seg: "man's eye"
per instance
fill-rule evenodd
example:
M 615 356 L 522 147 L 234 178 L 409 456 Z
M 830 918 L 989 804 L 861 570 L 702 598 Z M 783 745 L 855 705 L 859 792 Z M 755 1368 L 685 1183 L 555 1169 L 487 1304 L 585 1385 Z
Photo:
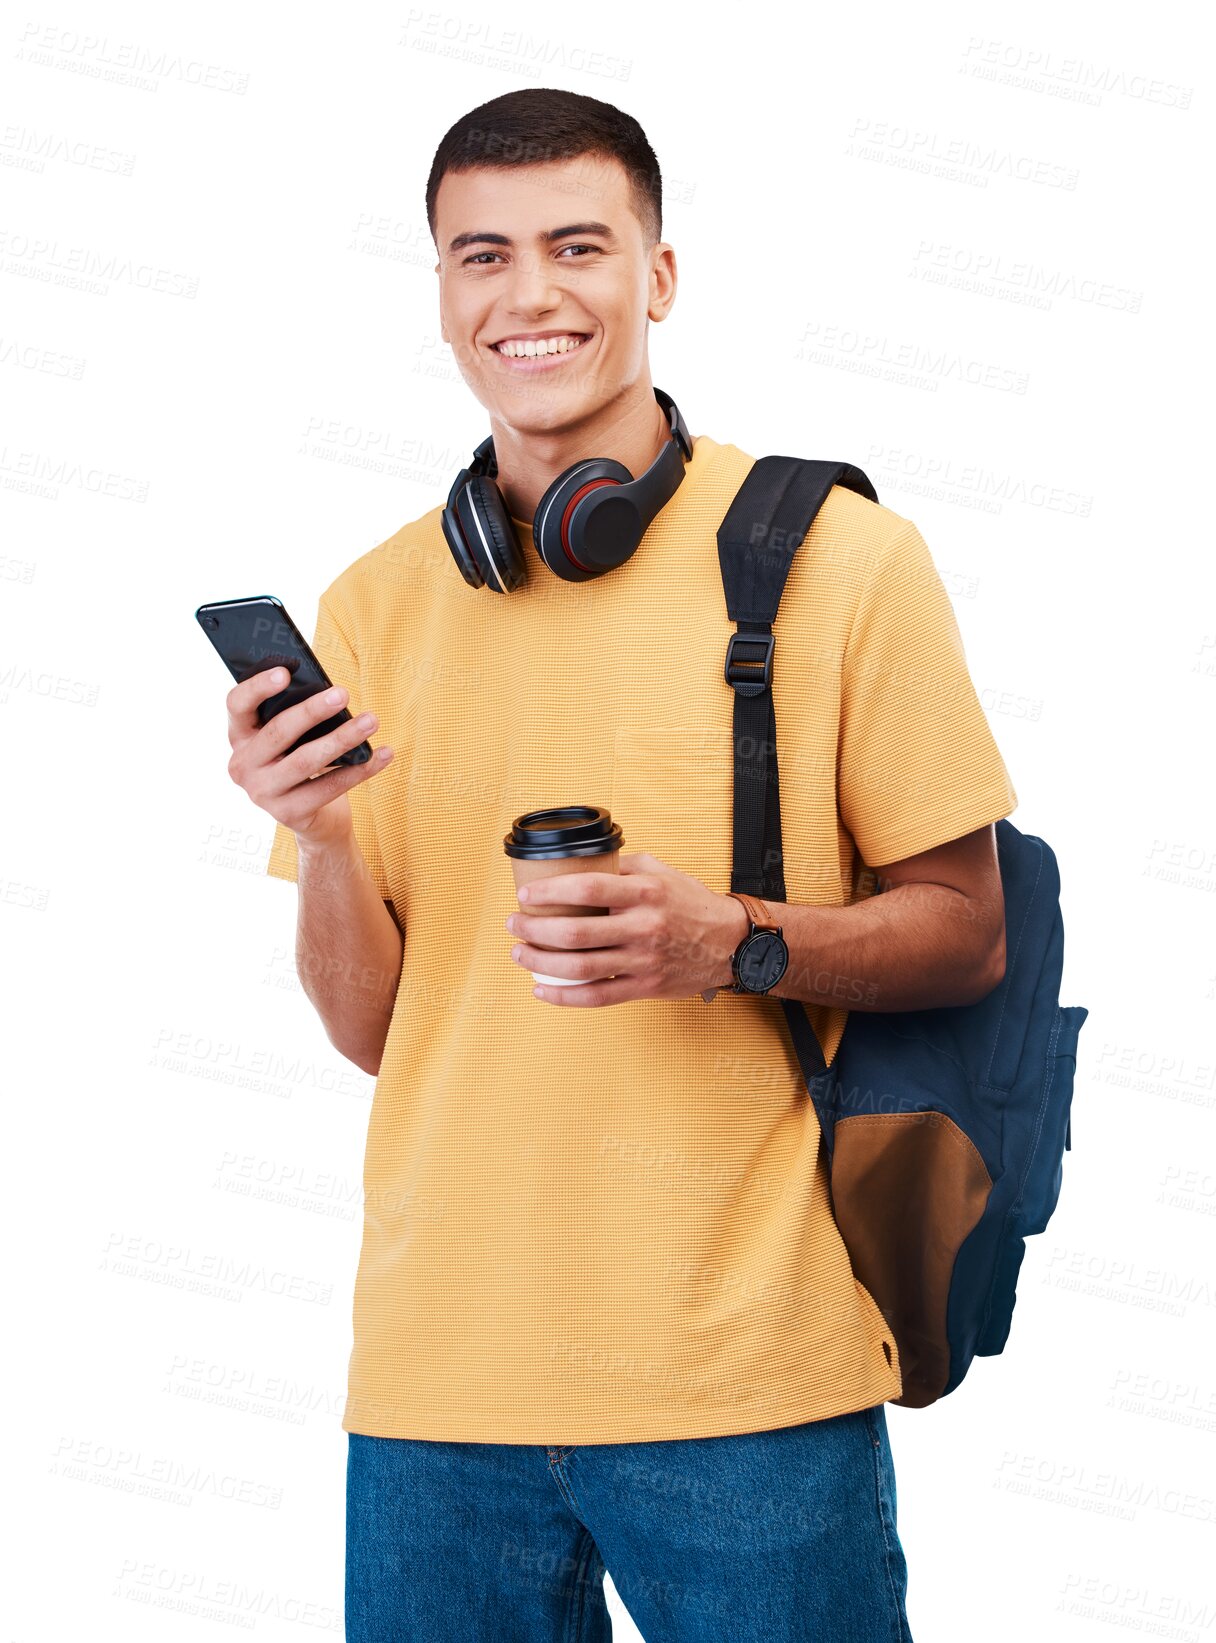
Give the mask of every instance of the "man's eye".
M 500 259 L 500 254 L 488 251 L 478 252 L 464 259 L 464 265 L 477 264 L 484 265 L 481 259 Z M 586 244 L 570 244 L 562 247 L 558 254 L 566 251 L 589 252 L 598 252 L 602 249 L 598 246 Z M 580 257 L 566 260 L 584 260 Z

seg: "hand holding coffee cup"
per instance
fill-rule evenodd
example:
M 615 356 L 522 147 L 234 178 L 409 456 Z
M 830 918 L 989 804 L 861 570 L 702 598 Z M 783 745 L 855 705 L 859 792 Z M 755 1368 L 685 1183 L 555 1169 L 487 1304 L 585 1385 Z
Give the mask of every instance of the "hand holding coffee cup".
M 511 863 L 516 889 L 534 879 L 569 873 L 618 871 L 618 858 L 624 842 L 622 830 L 604 807 L 575 805 L 533 811 L 516 818 L 502 845 Z M 575 916 L 608 915 L 608 908 L 545 901 L 531 909 L 535 916 Z M 537 983 L 561 986 L 586 985 L 585 981 L 532 972 Z

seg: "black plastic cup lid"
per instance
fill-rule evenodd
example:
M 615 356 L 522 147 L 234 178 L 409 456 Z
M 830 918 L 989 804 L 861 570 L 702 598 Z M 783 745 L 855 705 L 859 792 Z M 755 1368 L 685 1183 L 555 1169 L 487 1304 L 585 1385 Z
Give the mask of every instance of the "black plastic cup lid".
M 599 806 L 572 805 L 536 810 L 516 818 L 509 833 L 503 839 L 504 852 L 510 857 L 521 859 L 539 859 L 606 854 L 621 848 L 624 842 L 622 828 L 613 821 L 607 809 Z

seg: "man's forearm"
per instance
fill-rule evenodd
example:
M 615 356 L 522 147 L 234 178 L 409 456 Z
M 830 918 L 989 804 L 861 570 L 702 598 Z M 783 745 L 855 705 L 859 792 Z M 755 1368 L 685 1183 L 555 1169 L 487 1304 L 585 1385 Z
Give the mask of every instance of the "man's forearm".
M 333 844 L 311 847 L 297 838 L 299 900 L 296 950 L 297 968 L 303 988 L 318 1011 L 334 1048 L 371 1075 L 378 1071 L 390 1023 L 403 959 L 403 937 L 368 871 L 352 832 Z
M 765 897 L 765 903 L 781 927 L 790 953 L 787 969 L 768 995 L 857 1011 L 905 1011 L 970 1003 L 988 994 L 1003 974 L 1003 920 L 995 930 L 993 913 L 958 890 L 931 883 L 907 883 L 840 908 L 783 903 Z M 700 954 L 698 979 L 719 986 L 730 985 L 728 955 L 747 932 L 750 923 L 739 901 L 722 896 L 723 934 L 707 970 Z
M 769 995 L 857 1011 L 905 1011 L 969 1004 L 985 996 L 1000 980 L 1003 962 L 986 909 L 960 891 L 931 883 L 906 883 L 840 908 L 765 901 L 782 928 L 790 956 L 786 971 Z

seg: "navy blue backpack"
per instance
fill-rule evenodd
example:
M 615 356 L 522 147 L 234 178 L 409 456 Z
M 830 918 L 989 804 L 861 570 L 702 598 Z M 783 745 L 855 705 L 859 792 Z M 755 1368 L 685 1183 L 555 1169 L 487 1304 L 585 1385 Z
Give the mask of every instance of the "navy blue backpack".
M 1059 1199 L 1065 1150 L 1071 1147 L 1071 1107 L 1078 1036 L 1088 1009 L 1059 1004 L 1064 939 L 1056 859 L 1049 845 L 1001 818 L 995 827 L 1006 919 L 1006 971 L 1000 984 L 971 1005 L 906 1012 L 851 1012 L 830 1068 L 801 1002 L 780 1000 L 823 1135 L 834 1215 L 856 1276 L 873 1297 L 895 1337 L 903 1379 L 898 1405 L 923 1408 L 959 1386 L 974 1356 L 1000 1354 L 1008 1336 L 1026 1237 L 1043 1231 Z M 769 456 L 756 461 L 716 533 L 727 611 L 736 628 L 727 648 L 725 678 L 734 691 L 734 822 L 731 890 L 785 902 L 773 695 L 774 621 L 792 559 L 834 483 L 878 501 L 867 475 L 849 464 Z

